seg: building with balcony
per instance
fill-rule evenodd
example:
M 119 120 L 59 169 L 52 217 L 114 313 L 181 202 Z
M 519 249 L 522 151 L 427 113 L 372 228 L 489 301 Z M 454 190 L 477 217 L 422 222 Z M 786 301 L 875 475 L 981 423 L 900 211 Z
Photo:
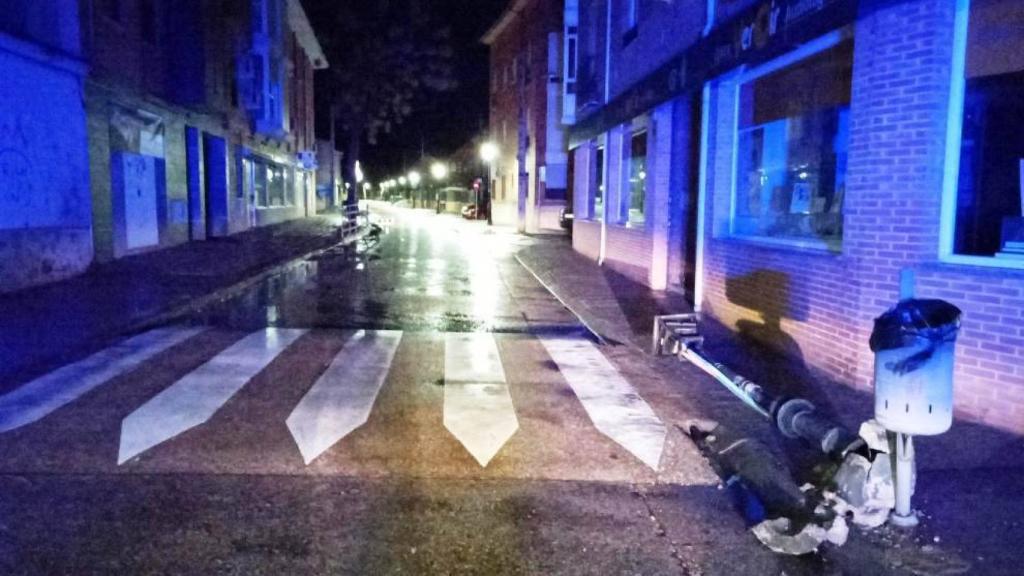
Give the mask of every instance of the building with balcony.
M 88 3 L 82 18 L 86 50 L 91 69 L 86 86 L 93 216 L 96 258 L 106 260 L 190 241 L 224 236 L 254 227 L 309 215 L 316 210 L 313 72 L 328 65 L 298 0 L 180 0 L 102 0 Z

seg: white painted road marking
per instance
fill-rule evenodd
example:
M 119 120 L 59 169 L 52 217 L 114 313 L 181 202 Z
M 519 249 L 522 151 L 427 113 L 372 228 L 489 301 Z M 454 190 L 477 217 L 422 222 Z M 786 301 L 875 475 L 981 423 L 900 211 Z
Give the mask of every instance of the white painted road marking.
M 666 437 L 666 427 L 637 392 L 591 342 L 581 339 L 541 338 L 542 343 L 579 399 L 595 426 L 604 434 L 623 447 L 655 471 L 659 469 L 660 461 Z
M 446 334 L 445 349 L 444 425 L 466 448 L 481 466 L 486 466 L 502 447 L 515 433 L 519 426 L 495 339 L 491 333 L 475 333 L 471 334 Z
M 209 420 L 224 404 L 289 346 L 306 333 L 306 330 L 269 328 L 248 335 L 150 400 L 124 419 L 122 423 L 118 465 L 122 464 L 137 455 L 153 447 Z
M 402 337 L 402 331 L 359 331 L 341 350 L 324 373 L 307 393 L 285 421 L 307 465 L 347 435 L 367 422 L 375 401 L 386 378 Z
M 123 341 L 73 364 L 68 365 L 21 386 L 0 398 L 0 432 L 7 432 L 35 422 L 79 398 L 96 388 L 129 371 L 170 348 L 202 332 L 203 328 L 170 327 L 153 330 Z

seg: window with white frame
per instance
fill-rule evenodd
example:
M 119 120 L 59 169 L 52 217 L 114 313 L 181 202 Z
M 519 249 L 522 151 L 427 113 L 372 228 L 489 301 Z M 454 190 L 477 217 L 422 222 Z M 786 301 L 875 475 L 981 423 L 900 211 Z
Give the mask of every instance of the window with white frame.
M 735 86 L 736 110 L 734 173 L 730 228 L 732 236 L 761 238 L 823 248 L 833 251 L 841 250 L 843 233 L 843 209 L 847 168 L 853 40 L 825 43 L 826 48 L 812 52 L 794 62 L 770 63 L 740 78 Z
M 970 0 L 963 52 L 963 84 L 953 88 L 962 95 L 962 111 L 957 111 L 961 124 L 958 177 L 946 192 L 954 194 L 953 208 L 944 216 L 951 221 L 952 235 L 948 252 L 959 256 L 996 257 L 998 262 L 1024 263 L 1024 15 L 1019 0 Z

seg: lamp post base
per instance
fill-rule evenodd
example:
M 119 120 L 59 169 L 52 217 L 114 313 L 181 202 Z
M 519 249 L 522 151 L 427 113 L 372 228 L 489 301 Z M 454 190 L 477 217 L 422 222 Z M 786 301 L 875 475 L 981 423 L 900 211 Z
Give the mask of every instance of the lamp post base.
M 901 528 L 913 528 L 919 525 L 920 520 L 916 511 L 912 511 L 905 515 L 901 515 L 893 511 L 889 517 L 889 524 Z

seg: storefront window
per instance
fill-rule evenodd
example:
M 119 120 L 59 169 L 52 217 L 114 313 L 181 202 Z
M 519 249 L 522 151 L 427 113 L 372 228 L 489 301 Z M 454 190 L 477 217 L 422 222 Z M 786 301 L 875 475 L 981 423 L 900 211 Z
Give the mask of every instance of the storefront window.
M 290 175 L 290 170 L 281 165 L 259 160 L 253 160 L 253 186 L 256 203 L 258 207 L 265 208 L 292 206 Z
M 771 238 L 820 245 L 836 252 L 841 249 L 849 131 L 849 108 L 852 78 L 852 41 L 848 40 L 794 64 L 739 84 L 738 93 L 737 155 L 731 230 L 733 235 Z
M 240 157 L 239 164 L 239 177 L 237 191 L 238 198 L 253 198 L 253 162 L 249 159 Z
M 255 193 L 254 195 L 257 207 L 268 207 L 268 186 L 267 171 L 265 165 L 254 161 L 253 166 L 253 186 Z
M 959 173 L 955 209 L 954 253 L 962 255 L 989 256 L 1024 263 L 1024 117 L 1024 16 L 1018 0 L 972 0 L 968 16 L 964 101 Z
M 268 192 L 269 206 L 275 207 L 284 206 L 286 197 L 285 190 L 285 171 L 279 166 L 273 165 L 268 167 Z
M 629 182 L 629 201 L 628 212 L 625 219 L 628 224 L 635 226 L 642 226 L 645 220 L 644 213 L 645 194 L 647 175 L 646 169 L 647 155 L 647 131 L 641 131 L 632 135 L 630 143 Z

